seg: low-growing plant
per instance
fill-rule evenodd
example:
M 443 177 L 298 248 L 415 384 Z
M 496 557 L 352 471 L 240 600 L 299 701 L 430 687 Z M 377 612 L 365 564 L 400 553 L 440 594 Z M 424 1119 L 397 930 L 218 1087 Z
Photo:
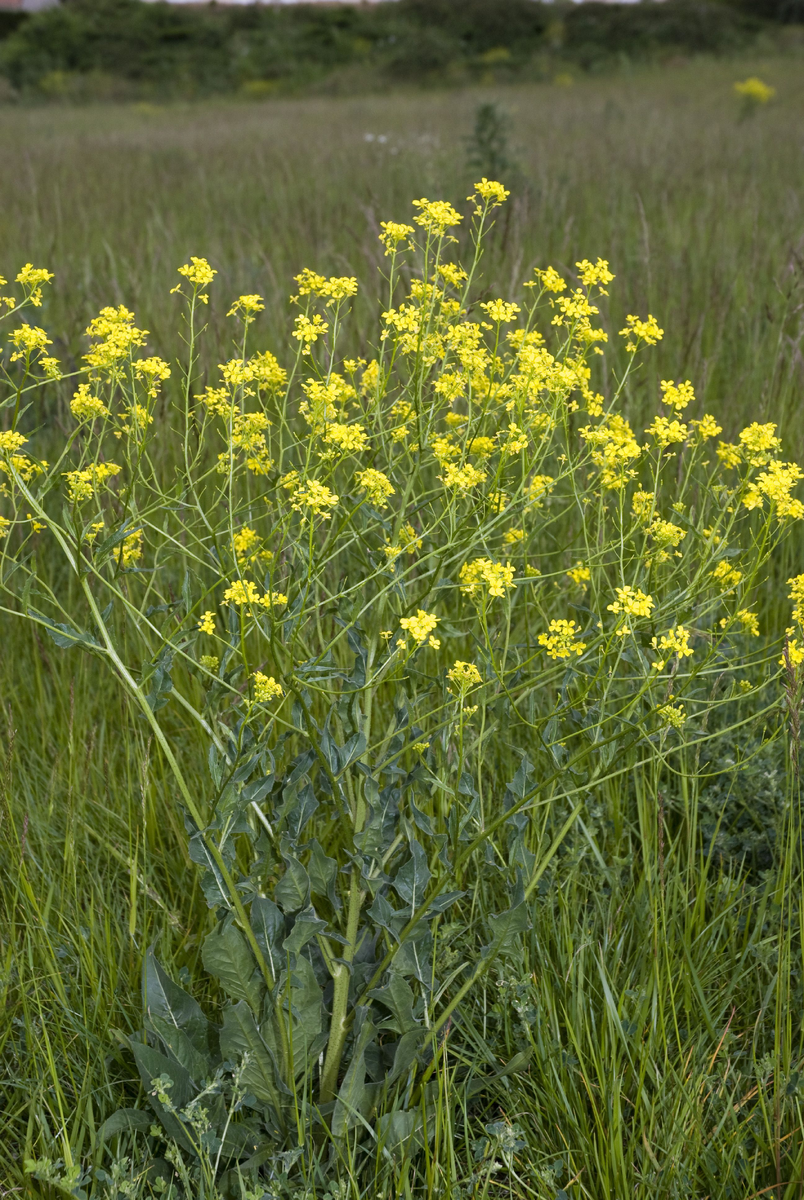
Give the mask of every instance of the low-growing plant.
M 248 1173 L 313 1141 L 339 1147 L 366 1134 L 393 1165 L 427 1141 L 448 1035 L 490 968 L 518 953 L 533 898 L 587 802 L 604 807 L 615 831 L 626 819 L 622 800 L 631 784 L 649 880 L 662 881 L 664 841 L 655 806 L 660 787 L 724 738 L 776 718 L 779 656 L 794 679 L 803 657 L 804 575 L 792 579 L 793 623 L 783 638 L 763 626 L 762 589 L 771 556 L 804 509 L 793 492 L 803 472 L 784 460 L 775 425 L 752 423 L 728 444 L 714 415 L 696 415 L 692 382 L 662 380 L 659 411 L 645 431 L 633 429 L 618 404 L 641 353 L 663 337 L 655 317 L 630 315 L 623 330 L 628 369 L 612 383 L 605 371 L 606 330 L 598 307 L 614 277 L 606 261 L 579 261 L 572 285 L 549 265 L 525 284 L 528 300 L 474 299 L 486 235 L 508 191 L 482 178 L 462 214 L 446 201 L 415 200 L 413 223 L 383 222 L 387 294 L 371 359 L 342 359 L 338 347 L 358 280 L 300 271 L 288 362 L 252 344 L 263 298 L 244 294 L 231 305 L 235 349 L 215 380 L 200 379 L 196 361 L 215 270 L 201 257 L 179 268 L 185 356 L 175 364 L 147 354 L 145 333 L 125 306 L 104 308 L 87 329 L 89 345 L 70 406 L 74 426 L 49 463 L 34 451 L 53 436 L 36 426 L 36 395 L 65 375 L 42 328 L 17 319 L 4 368 L 0 566 L 5 608 L 109 668 L 138 709 L 170 769 L 194 861 L 216 922 L 203 943 L 203 964 L 226 998 L 218 1024 L 147 952 L 144 970 L 145 1035 L 129 1042 L 152 1107 L 177 1151 L 203 1167 L 205 1195 L 223 1172 Z M 197 794 L 182 767 L 183 725 L 189 722 L 208 739 L 208 791 Z M 6 300 L 8 318 L 40 305 L 50 274 L 27 264 L 17 275 L 23 298 Z M 488 879 L 506 900 L 492 916 L 475 899 Z M 466 268 L 454 259 L 462 223 L 473 231 Z

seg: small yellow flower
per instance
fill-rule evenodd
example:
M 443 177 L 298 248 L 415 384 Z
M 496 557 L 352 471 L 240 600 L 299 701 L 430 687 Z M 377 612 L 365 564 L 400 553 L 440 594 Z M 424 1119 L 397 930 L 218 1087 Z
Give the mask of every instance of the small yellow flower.
M 325 520 L 329 520 L 331 516 L 330 510 L 336 507 L 339 502 L 339 496 L 332 492 L 328 487 L 313 479 L 296 488 L 293 494 L 291 507 L 296 511 L 307 510 Z
M 521 310 L 517 304 L 505 302 L 499 298 L 495 300 L 483 303 L 479 306 L 484 309 L 488 315 L 490 320 L 496 323 L 509 323 L 514 320 Z
M 640 343 L 644 342 L 647 345 L 654 345 L 662 339 L 664 331 L 660 328 L 655 318 L 650 313 L 645 321 L 634 315 L 629 314 L 626 318 L 627 324 L 625 328 L 620 331 L 620 335 L 627 339 L 626 349 L 630 354 L 636 351 Z
M 90 387 L 88 383 L 81 383 L 74 394 L 70 404 L 71 413 L 79 420 L 90 420 L 110 416 L 109 410 L 100 398 L 90 394 Z
M 201 632 L 209 635 L 213 635 L 215 631 L 215 626 L 214 621 L 215 615 L 213 610 L 206 610 L 198 622 L 198 628 Z
M 677 653 L 679 660 L 690 656 L 695 652 L 689 645 L 689 639 L 691 635 L 691 631 L 680 625 L 675 628 L 671 628 L 657 640 L 656 636 L 652 638 L 651 645 L 657 653 L 661 653 L 665 656 L 653 662 L 654 669 L 661 671 L 666 666 L 667 657 Z
M 423 227 L 429 234 L 441 237 L 449 227 L 459 224 L 462 220 L 461 216 L 447 201 L 431 201 L 424 198 L 413 201 L 413 207 L 420 211 L 414 218 L 415 223 Z
M 414 232 L 413 227 L 406 224 L 389 221 L 388 223 L 384 221 L 380 223 L 382 231 L 379 238 L 385 248 L 386 257 L 392 254 L 398 249 L 399 243 L 407 238 Z
M 734 82 L 734 91 L 745 100 L 754 104 L 763 105 L 769 102 L 776 93 L 776 89 L 766 84 L 757 77 L 753 76 L 743 81 Z
M 16 281 L 22 285 L 26 293 L 27 298 L 35 307 L 40 307 L 42 303 L 42 284 L 51 282 L 55 275 L 43 268 L 34 268 L 31 263 L 27 263 L 16 276 Z
M 282 697 L 284 693 L 281 685 L 277 682 L 273 676 L 268 676 L 260 672 L 255 672 L 252 677 L 254 680 L 254 693 L 256 702 L 260 703 L 264 703 L 276 698 Z
M 545 647 L 548 656 L 554 659 L 568 659 L 574 654 L 580 657 L 586 649 L 586 644 L 575 640 L 580 631 L 574 620 L 566 620 L 550 620 L 547 633 L 539 634 L 538 640 L 539 644 Z
M 619 588 L 615 588 L 617 599 L 607 606 L 607 610 L 615 614 L 622 613 L 627 616 L 644 617 L 649 617 L 655 604 L 651 596 L 646 594 L 639 589 L 635 589 L 629 585 Z
M 456 660 L 453 666 L 447 673 L 450 689 L 462 698 L 475 686 L 481 684 L 482 678 L 478 669 L 474 664 Z
M 678 730 L 682 728 L 686 720 L 686 713 L 682 704 L 673 705 L 671 702 L 658 707 L 656 711 L 658 715 L 664 724 Z M 670 696 L 668 700 L 672 701 L 674 697 Z
M 724 559 L 717 563 L 714 569 L 710 572 L 710 576 L 720 585 L 723 590 L 727 590 L 737 585 L 741 580 L 743 576 L 741 571 L 731 565 L 728 561 Z
M 464 494 L 483 483 L 487 477 L 486 472 L 468 463 L 461 466 L 451 463 L 445 466 L 444 475 L 438 477 L 446 487 L 453 488 L 459 493 Z
M 373 468 L 368 468 L 357 473 L 356 477 L 361 488 L 365 490 L 371 502 L 378 508 L 387 507 L 387 498 L 396 493 L 390 481 L 384 473 Z
M 479 558 L 463 565 L 460 572 L 461 590 L 472 597 L 476 596 L 482 589 L 484 584 L 487 590 L 490 597 L 504 597 L 508 591 L 516 587 L 514 580 L 515 568 L 509 563 L 504 564 L 484 558 Z
M 466 198 L 471 201 L 479 197 L 488 204 L 493 207 L 500 205 L 506 201 L 510 193 L 501 183 L 489 180 L 484 176 L 480 182 L 475 183 L 475 194 Z
M 401 628 L 410 634 L 419 645 L 425 642 L 435 628 L 440 618 L 434 614 L 428 613 L 420 608 L 414 616 L 402 618 L 400 622 Z
M 693 385 L 689 380 L 678 384 L 671 380 L 662 380 L 660 383 L 663 401 L 678 412 L 682 411 L 695 397 Z
M 576 585 L 585 587 L 586 583 L 590 581 L 591 577 L 591 570 L 580 561 L 578 561 L 575 566 L 566 572 L 567 577 L 571 579 Z
M 506 531 L 503 535 L 503 541 L 509 545 L 517 545 L 524 540 L 524 530 L 520 528 L 513 528 Z

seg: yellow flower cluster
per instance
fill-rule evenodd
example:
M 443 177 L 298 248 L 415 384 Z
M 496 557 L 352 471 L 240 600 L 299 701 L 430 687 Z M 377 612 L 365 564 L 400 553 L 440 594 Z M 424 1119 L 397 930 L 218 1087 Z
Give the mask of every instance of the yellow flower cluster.
M 275 607 L 281 607 L 287 604 L 288 600 L 287 596 L 281 593 L 266 592 L 261 595 L 257 587 L 252 581 L 244 580 L 236 580 L 224 591 L 224 601 L 231 606 L 240 607 L 255 605 L 268 609 Z
M 454 464 L 448 464 L 445 468 L 444 475 L 439 477 L 446 487 L 455 489 L 458 493 L 465 494 L 486 481 L 487 475 L 483 470 L 471 464 L 465 464 L 461 466 Z
M 258 533 L 251 527 L 244 525 L 233 535 L 233 545 L 237 562 L 240 567 L 259 561 L 270 562 L 273 558 L 273 553 L 263 547 L 262 539 Z
M 79 420 L 90 420 L 110 416 L 109 410 L 100 398 L 91 394 L 89 383 L 81 383 L 74 394 L 70 404 L 71 413 Z
M 710 574 L 711 576 L 725 591 L 737 585 L 741 580 L 743 576 L 741 571 L 730 564 L 727 560 L 724 559 L 718 562 Z
M 578 561 L 574 567 L 569 569 L 566 573 L 567 577 L 578 586 L 585 587 L 586 583 L 590 581 L 591 577 L 591 570 L 580 561 Z
M 775 423 L 761 424 L 754 422 L 740 432 L 739 439 L 747 461 L 753 467 L 763 466 L 769 462 L 772 455 L 781 450 L 781 440 L 774 434 L 777 427 Z
M 269 702 L 274 699 L 282 697 L 284 693 L 282 686 L 277 682 L 273 676 L 268 676 L 261 672 L 255 672 L 252 677 L 254 680 L 254 691 L 255 701 L 259 703 L 264 703 Z
M 214 614 L 213 610 L 206 610 L 203 614 L 199 621 L 197 626 L 200 631 L 208 635 L 213 635 L 215 631 Z
M 763 105 L 769 102 L 776 93 L 776 89 L 766 84 L 756 76 L 752 76 L 743 81 L 734 82 L 734 91 L 745 100 L 755 104 Z
M 585 441 L 592 446 L 591 458 L 595 466 L 600 470 L 601 486 L 605 489 L 620 489 L 625 486 L 626 480 L 633 477 L 634 471 L 628 465 L 640 456 L 641 448 L 635 438 L 629 422 L 618 414 L 610 414 L 598 428 L 584 427 L 580 432 Z
M 454 664 L 447 673 L 450 690 L 454 692 L 461 697 L 465 696 L 471 688 L 481 684 L 482 678 L 476 664 L 456 660 Z
M 444 235 L 447 229 L 458 224 L 463 220 L 461 216 L 447 201 L 431 201 L 424 198 L 412 201 L 414 207 L 420 211 L 414 218 L 415 223 L 424 228 L 428 234 L 440 237 Z
M 207 287 L 211 283 L 217 271 L 213 269 L 205 258 L 191 256 L 190 263 L 185 264 L 177 269 L 178 273 L 184 277 L 197 288 Z
M 540 634 L 538 638 L 539 644 L 545 647 L 547 655 L 554 659 L 568 659 L 574 654 L 580 657 L 586 649 L 586 644 L 575 640 L 580 632 L 574 620 L 557 619 L 549 621 L 548 632 Z
M 635 589 L 630 584 L 620 588 L 615 588 L 616 600 L 611 604 L 607 605 L 607 610 L 615 614 L 621 613 L 626 616 L 637 617 L 649 617 L 653 608 L 655 607 L 655 603 L 651 596 L 646 594 L 639 589 Z
M 321 337 L 328 332 L 329 326 L 317 312 L 311 320 L 303 313 L 296 317 L 293 336 L 299 340 L 306 351 Z
M 313 479 L 297 487 L 293 493 L 291 507 L 296 511 L 310 510 L 309 512 L 327 521 L 331 516 L 331 510 L 339 504 L 339 496 L 333 493 L 328 487 Z
M 299 289 L 299 296 L 314 295 L 324 299 L 328 303 L 339 303 L 355 295 L 358 290 L 358 283 L 355 277 L 341 277 L 333 276 L 328 278 L 314 272 L 308 268 L 304 268 L 300 274 L 294 277 Z
M 360 485 L 366 492 L 370 500 L 376 507 L 381 508 L 386 506 L 388 497 L 394 494 L 395 490 L 386 475 L 382 472 L 373 468 L 367 468 L 356 473 L 356 477 Z
M 146 331 L 138 329 L 134 324 L 134 314 L 120 304 L 117 308 L 109 306 L 103 308 L 98 316 L 91 321 L 85 335 L 97 342 L 83 358 L 93 371 L 104 372 L 111 381 L 120 378 L 125 362 L 129 360 L 134 350 L 144 344 Z
M 488 180 L 484 175 L 481 180 L 474 185 L 476 196 L 492 206 L 498 206 L 505 202 L 510 194 L 510 191 L 506 189 L 501 183 Z M 475 194 L 466 198 L 471 201 L 475 199 Z
M 76 504 L 90 500 L 96 493 L 97 489 L 101 486 L 110 478 L 120 472 L 121 467 L 113 463 L 98 463 L 86 468 L 63 473 L 67 482 L 68 498 L 70 502 Z
M 790 495 L 791 491 L 804 476 L 804 474 L 797 464 L 771 461 L 765 471 L 760 472 L 743 499 L 743 504 L 750 510 L 762 507 L 765 497 L 775 506 L 778 518 L 804 519 L 804 503 Z
M 400 242 L 404 241 L 408 236 L 414 232 L 413 227 L 407 224 L 390 221 L 384 221 L 380 223 L 382 232 L 379 236 L 379 240 L 384 244 L 386 256 L 389 256 L 396 251 Z
M 35 268 L 31 263 L 27 263 L 16 276 L 16 280 L 23 288 L 28 302 L 37 307 L 41 307 L 43 295 L 42 290 L 42 284 L 49 283 L 55 276 L 44 268 Z
M 364 427 L 360 424 L 347 424 L 332 422 L 326 425 L 323 441 L 328 445 L 335 447 L 343 455 L 358 453 L 366 449 L 368 445 L 368 439 Z
M 586 259 L 576 262 L 580 281 L 587 288 L 597 286 L 602 294 L 607 295 L 604 285 L 609 283 L 616 277 L 610 272 L 608 261 L 598 258 L 595 264 Z
M 34 354 L 42 352 L 46 346 L 52 344 L 45 331 L 38 327 L 25 324 L 19 327 L 11 335 L 11 341 L 15 349 L 9 360 L 13 362 L 23 359 L 28 359 Z
M 671 380 L 662 380 L 660 383 L 663 401 L 677 411 L 682 411 L 695 397 L 693 385 L 689 380 L 678 384 Z
M 514 579 L 515 569 L 510 563 L 503 564 L 486 558 L 479 558 L 471 562 L 464 564 L 460 571 L 461 591 L 473 597 L 482 592 L 484 584 L 490 597 L 503 597 L 516 586 Z
M 689 431 L 687 425 L 675 419 L 671 420 L 665 417 L 657 415 L 651 425 L 645 431 L 653 436 L 663 449 L 674 443 L 683 443 L 688 436 Z
M 440 640 L 431 636 L 433 631 L 441 618 L 420 608 L 414 616 L 401 618 L 400 623 L 401 628 L 412 636 L 417 645 L 422 645 L 426 640 L 432 648 L 436 649 L 440 648 Z M 405 645 L 405 639 L 399 639 L 397 645 L 402 649 Z
M 620 335 L 627 339 L 626 350 L 630 353 L 635 353 L 640 344 L 653 345 L 662 339 L 664 331 L 660 328 L 655 318 L 650 313 L 645 321 L 634 315 L 630 314 L 626 318 L 626 327 L 620 331 Z
M 675 653 L 679 659 L 692 656 L 694 652 L 689 643 L 691 631 L 680 625 L 674 628 L 670 628 L 666 634 L 651 639 L 651 645 L 655 652 L 664 656 L 654 661 L 653 668 L 659 671 L 663 670 L 669 657 Z

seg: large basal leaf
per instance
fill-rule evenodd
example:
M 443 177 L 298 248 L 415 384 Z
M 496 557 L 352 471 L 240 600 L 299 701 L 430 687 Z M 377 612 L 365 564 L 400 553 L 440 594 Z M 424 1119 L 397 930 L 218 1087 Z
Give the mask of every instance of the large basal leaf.
M 265 988 L 256 966 L 252 953 L 244 936 L 232 923 L 211 931 L 207 936 L 202 947 L 202 959 L 205 969 L 219 981 L 227 994 L 235 1000 L 246 1000 L 255 1013 L 259 1012 L 261 1001 Z
M 217 1058 L 213 1063 L 211 1054 L 199 1052 L 182 1030 L 160 1016 L 153 1015 L 146 1017 L 145 1027 L 159 1036 L 170 1055 L 186 1069 L 195 1083 L 199 1084 L 214 1074 Z
M 287 971 L 280 980 L 277 989 L 278 1019 L 284 1020 L 288 1029 L 292 1013 L 292 1024 L 288 1038 L 288 1043 L 292 1042 L 293 1074 L 297 1079 L 306 1073 L 312 1075 L 314 1063 L 310 1059 L 320 1051 L 323 1025 L 323 993 L 311 964 L 303 955 L 299 955 L 289 977 L 290 985 L 289 990 Z
M 365 1056 L 366 1048 L 376 1035 L 376 1028 L 367 1016 L 367 1008 L 357 1009 L 357 1016 L 351 1060 L 338 1093 L 332 1118 L 331 1129 L 334 1137 L 341 1137 L 359 1121 L 359 1117 L 363 1112 L 367 1096 L 365 1080 L 366 1072 Z
M 285 918 L 279 908 L 270 899 L 257 895 L 252 901 L 250 918 L 253 932 L 258 945 L 262 952 L 275 981 L 285 964 L 283 946 L 285 931 Z
M 242 1077 L 244 1085 L 259 1100 L 272 1106 L 277 1120 L 284 1126 L 282 1098 L 277 1078 L 281 1074 L 273 1056 L 266 1045 L 256 1024 L 251 1010 L 244 1001 L 225 1009 L 221 1034 L 221 1049 L 224 1056 L 235 1061 L 247 1055 L 247 1061 Z
M 148 1045 L 130 1038 L 129 1043 L 150 1103 L 168 1135 L 187 1151 L 192 1149 L 181 1122 L 177 1117 L 167 1111 L 156 1096 L 152 1095 L 152 1080 L 166 1075 L 173 1083 L 168 1093 L 172 1104 L 177 1109 L 183 1109 L 192 1098 L 196 1091 L 190 1076 L 186 1069 Z
M 210 1039 L 210 1024 L 198 1002 L 170 977 L 150 949 L 146 952 L 144 966 L 144 1005 L 146 1014 L 152 1018 L 160 1018 L 165 1022 L 183 1031 L 197 1051 L 208 1054 Z
M 393 1014 L 393 1020 L 381 1022 L 381 1028 L 390 1028 L 401 1035 L 419 1027 L 419 1023 L 414 1016 L 413 1011 L 415 996 L 412 989 L 405 978 L 396 973 L 392 973 L 388 982 L 384 987 L 372 990 L 368 996 L 377 1000 Z

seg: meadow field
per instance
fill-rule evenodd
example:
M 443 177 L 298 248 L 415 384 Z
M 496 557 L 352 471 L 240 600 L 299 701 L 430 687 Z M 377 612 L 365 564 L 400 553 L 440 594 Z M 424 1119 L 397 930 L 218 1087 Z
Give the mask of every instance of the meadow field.
M 804 959 L 799 775 L 800 664 L 787 581 L 804 573 L 804 540 L 794 510 L 749 505 L 742 537 L 740 488 L 708 477 L 691 425 L 710 413 L 747 470 L 769 469 L 773 434 L 751 455 L 741 430 L 775 424 L 786 461 L 804 463 L 804 74 L 801 55 L 685 62 L 551 84 L 348 98 L 0 108 L 0 274 L 11 281 L 26 262 L 55 276 L 26 319 L 43 328 L 66 376 L 83 368 L 85 329 L 103 307 L 125 305 L 148 332 L 147 351 L 171 365 L 152 420 L 138 507 L 153 584 L 137 568 L 112 581 L 109 654 L 134 645 L 142 624 L 151 658 L 132 648 L 148 703 L 138 705 L 97 654 L 84 652 L 69 632 L 83 613 L 78 574 L 71 577 L 44 525 L 69 519 L 26 490 L 13 519 L 43 520 L 42 533 L 7 538 L 0 614 L 0 1196 L 326 1198 L 513 1196 L 538 1200 L 794 1200 L 804 1196 Z M 593 276 L 606 340 L 593 383 L 630 423 L 640 443 L 662 399 L 661 381 L 692 381 L 686 420 L 691 467 L 659 432 L 651 503 L 680 524 L 673 550 L 626 550 L 623 510 L 591 478 L 601 463 L 573 455 L 580 425 L 566 399 L 543 420 L 529 409 L 535 457 L 510 495 L 522 497 L 522 528 L 503 529 L 492 498 L 481 519 L 465 498 L 436 511 L 437 479 L 421 468 L 422 498 L 410 527 L 390 527 L 381 492 L 356 541 L 366 546 L 380 528 L 391 549 L 375 560 L 297 489 L 287 530 L 260 508 L 259 487 L 243 484 L 237 518 L 262 523 L 265 606 L 277 585 L 266 563 L 288 570 L 289 612 L 317 649 L 279 685 L 287 725 L 277 736 L 261 673 L 246 717 L 234 719 L 261 631 L 230 619 L 222 665 L 156 653 L 182 594 L 187 628 L 202 625 L 213 601 L 189 594 L 195 526 L 169 526 L 194 485 L 171 405 L 215 382 L 216 366 L 241 355 L 232 303 L 258 294 L 265 301 L 245 322 L 251 345 L 293 371 L 292 296 L 307 269 L 359 283 L 338 346 L 346 360 L 372 360 L 381 352 L 377 312 L 390 307 L 381 222 L 414 222 L 414 199 L 447 200 L 465 215 L 455 253 L 471 259 L 467 197 L 488 171 L 467 162 L 478 106 L 494 102 L 509 131 L 502 178 L 511 195 L 496 208 L 473 281 L 473 321 L 503 319 L 493 300 L 526 304 L 525 284 L 550 265 L 575 285 L 576 263 L 606 260 L 614 277 Z M 347 982 L 342 1002 L 359 1015 L 337 1053 L 280 1084 L 255 1084 L 254 1054 L 211 1056 L 205 1114 L 148 1083 L 170 1059 L 170 1025 L 250 1004 L 253 979 L 234 983 L 214 967 L 209 938 L 240 928 L 304 861 L 316 905 L 339 934 L 296 932 L 282 987 L 321 945 L 338 1003 L 339 978 L 365 984 L 360 1003 L 385 1033 L 416 1049 L 382 1057 L 383 1044 Z M 365 942 L 337 921 L 359 892 L 360 788 L 374 769 L 368 713 L 333 700 L 331 719 L 314 705 L 347 686 L 360 693 L 386 630 L 358 636 L 364 595 L 439 613 L 444 647 L 404 623 L 412 674 L 377 683 L 374 737 L 414 800 L 382 849 L 414 924 L 417 886 L 450 876 L 450 906 L 427 911 L 433 926 L 427 970 L 372 975 Z M 664 692 L 643 711 L 665 713 L 665 727 L 649 728 L 630 701 L 666 668 L 650 638 L 619 627 L 601 649 L 597 675 L 567 640 L 537 642 L 571 613 L 590 645 L 626 576 L 663 597 L 656 634 L 670 634 Z M 204 858 L 202 816 L 219 837 L 213 792 L 227 803 L 224 762 L 237 774 L 245 744 L 261 762 L 267 818 L 241 815 L 233 858 Z M 74 376 L 44 383 L 19 419 L 37 457 L 57 460 L 75 425 Z M 202 311 L 207 330 L 186 378 L 179 364 L 191 326 L 182 323 L 178 281 L 192 298 L 207 286 L 176 270 L 197 255 L 217 272 Z M 290 794 L 309 775 L 317 810 L 292 846 L 259 822 L 293 821 Z M 380 399 L 415 396 L 412 366 L 399 392 L 348 391 L 372 436 L 380 440 Z M 314 575 L 313 528 L 331 554 L 315 577 L 321 605 L 296 610 L 291 583 Z M 664 336 L 638 355 L 619 336 L 631 314 L 654 315 Z M 734 613 L 705 584 L 719 563 L 740 563 Z M 776 89 L 774 100 L 746 113 L 733 84 L 756 74 Z M 404 496 L 403 434 L 374 459 Z M 2 434 L 15 429 L 12 346 L 5 335 Z M 246 1155 L 229 1126 L 257 1130 L 254 1095 L 279 1096 Z M 342 775 L 355 836 L 353 847 L 330 811 Z M 406 936 L 375 900 L 378 946 Z M 144 1068 L 131 1044 L 144 1044 L 143 982 L 164 1004 L 149 998 L 149 1058 Z M 59 596 L 64 624 L 40 618 L 47 597 Z M 108 555 L 138 535 L 127 514 Z M 243 678 L 225 675 L 231 654 L 243 652 Z M 516 591 L 493 567 L 516 562 Z M 687 660 L 682 621 L 699 639 Z M 405 566 L 409 545 L 424 549 L 416 568 Z M 200 1050 L 184 1039 L 186 1075 Z M 429 679 L 446 679 L 439 701 L 430 698 Z M 338 621 L 350 627 L 350 652 L 338 641 Z

